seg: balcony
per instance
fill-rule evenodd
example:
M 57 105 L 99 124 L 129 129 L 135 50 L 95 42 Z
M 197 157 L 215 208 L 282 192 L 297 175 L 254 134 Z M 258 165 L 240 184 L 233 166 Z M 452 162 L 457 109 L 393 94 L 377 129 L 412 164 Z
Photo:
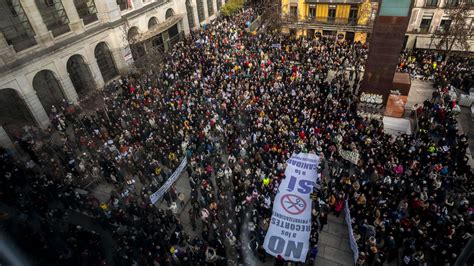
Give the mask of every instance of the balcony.
M 298 18 L 293 16 L 290 16 L 285 20 L 289 23 L 295 23 L 297 22 L 302 23 L 306 23 L 320 25 L 342 26 L 368 26 L 366 25 L 358 25 L 357 23 L 357 19 L 355 18 L 342 18 L 320 17 L 313 17 L 309 16 L 302 19 L 298 20 Z
M 305 0 L 306 3 L 313 4 L 325 4 L 323 3 L 332 4 L 360 4 L 364 1 L 362 0 Z
M 430 27 L 428 26 L 420 26 L 419 31 L 418 29 L 418 33 L 425 34 L 429 33 L 429 31 Z

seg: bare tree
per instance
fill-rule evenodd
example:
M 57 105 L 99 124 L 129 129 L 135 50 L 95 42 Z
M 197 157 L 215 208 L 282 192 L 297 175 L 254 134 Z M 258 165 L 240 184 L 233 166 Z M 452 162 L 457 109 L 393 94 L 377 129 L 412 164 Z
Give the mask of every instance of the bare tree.
M 446 23 L 441 27 L 438 28 L 434 34 L 434 39 L 439 41 L 435 44 L 437 49 L 446 51 L 445 62 L 447 62 L 449 58 L 452 53 L 454 48 L 458 48 L 458 50 L 464 51 L 468 51 L 470 46 L 469 41 L 473 36 L 473 31 L 472 26 L 467 24 L 467 18 L 469 17 L 470 9 L 470 4 L 465 0 L 455 5 L 445 7 L 447 8 L 446 13 L 448 16 L 450 22 Z
M 260 0 L 259 7 L 260 5 L 263 9 L 261 16 L 263 23 L 266 24 L 266 27 L 268 31 L 278 30 L 282 30 L 281 29 L 283 22 L 284 17 L 283 19 L 281 12 L 281 1 L 279 0 Z
M 131 54 L 133 55 L 134 63 L 131 69 L 133 71 L 137 71 L 141 73 L 158 73 L 161 68 L 161 64 L 165 55 L 164 44 L 156 46 L 151 45 L 145 50 L 145 44 L 140 39 L 140 34 L 130 34 L 130 29 L 132 28 L 126 20 L 121 29 L 122 36 L 123 42 L 129 44 Z

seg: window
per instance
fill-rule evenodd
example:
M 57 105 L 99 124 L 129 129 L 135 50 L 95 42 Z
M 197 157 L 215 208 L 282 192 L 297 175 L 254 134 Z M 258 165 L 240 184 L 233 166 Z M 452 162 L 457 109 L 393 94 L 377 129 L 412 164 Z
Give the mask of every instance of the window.
M 131 0 L 116 0 L 117 5 L 119 6 L 121 11 L 131 8 Z
M 451 20 L 449 19 L 442 19 L 440 23 L 439 28 L 441 31 L 445 31 L 449 30 L 450 24 L 451 24 Z
M 54 0 L 44 0 L 44 2 L 47 7 L 51 7 L 54 6 Z
M 437 7 L 438 1 L 439 0 L 426 0 L 425 5 L 427 7 Z
M 455 7 L 459 4 L 459 0 L 446 0 L 446 7 L 450 8 L 454 8 Z
M 290 6 L 290 18 L 296 20 L 298 16 L 297 11 L 297 6 Z
M 430 28 L 433 15 L 431 14 L 424 14 L 421 21 L 420 28 L 420 33 L 428 33 Z
M 193 8 L 191 4 L 190 0 L 186 0 L 186 6 L 187 16 L 190 30 L 191 29 L 193 29 L 195 25 L 194 17 Z
M 315 18 L 316 16 L 316 6 L 314 5 L 310 5 L 309 8 L 309 17 L 311 18 Z
M 203 22 L 205 19 L 205 12 L 203 3 L 202 1 L 204 0 L 196 0 L 197 6 L 198 16 L 199 22 Z
M 330 22 L 334 22 L 336 17 L 336 5 L 329 5 L 328 12 L 328 21 Z
M 21 5 L 19 0 L 7 0 L 5 1 L 0 1 L 0 13 L 1 17 L 0 30 L 3 34 L 6 40 L 9 45 L 13 45 L 14 49 L 18 52 L 34 45 L 36 45 L 35 34 L 23 9 Z
M 174 12 L 173 9 L 169 8 L 166 12 L 165 15 L 165 19 L 168 19 L 174 16 Z
M 215 13 L 214 12 L 213 0 L 207 0 L 208 10 L 208 15 L 211 16 Z
M 352 5 L 351 4 L 349 15 L 349 23 L 352 23 L 353 24 L 357 22 L 358 14 L 358 6 Z
M 84 24 L 86 25 L 93 22 L 98 20 L 96 7 L 94 1 L 95 0 L 74 0 L 74 4 L 78 13 L 79 17 L 82 19 Z
M 52 32 L 53 36 L 55 37 L 70 31 L 69 25 L 69 21 L 61 1 L 59 0 L 36 0 L 37 7 L 43 19 L 43 21 L 46 25 L 48 29 Z

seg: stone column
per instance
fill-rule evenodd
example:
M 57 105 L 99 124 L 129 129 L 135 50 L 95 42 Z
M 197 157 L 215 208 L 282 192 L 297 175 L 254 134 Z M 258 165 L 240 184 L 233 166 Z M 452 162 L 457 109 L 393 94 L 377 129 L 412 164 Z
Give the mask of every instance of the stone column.
M 0 126 L 0 146 L 6 148 L 7 150 L 15 152 L 15 149 L 12 141 L 2 126 Z
M 71 28 L 71 30 L 77 33 L 81 33 L 85 31 L 84 29 L 84 25 L 81 18 L 80 18 L 75 5 L 73 1 L 62 1 L 63 6 L 69 20 L 69 24 Z
M 204 9 L 205 18 L 204 23 L 207 23 L 205 24 L 209 23 L 209 18 L 208 7 L 207 0 L 202 0 Z
M 214 9 L 214 16 L 217 17 L 217 14 L 219 10 L 218 11 L 217 5 L 217 1 L 221 1 L 219 0 L 212 0 Z
M 16 56 L 16 53 L 13 47 L 14 46 L 9 45 L 2 32 L 0 32 L 0 65 L 3 65 L 11 62 L 15 60 L 16 59 L 15 54 Z
M 22 6 L 35 33 L 35 38 L 38 44 L 42 44 L 46 46 L 53 46 L 53 37 L 51 33 L 48 29 L 45 23 L 44 23 L 40 12 L 36 5 L 35 1 L 20 0 L 21 6 Z
M 95 59 L 95 57 L 91 57 L 91 59 L 88 59 L 88 65 L 89 67 L 95 82 L 96 86 L 98 89 L 102 89 L 105 83 L 101 73 L 98 65 Z
M 197 4 L 196 0 L 191 0 L 192 12 L 193 10 L 194 17 L 195 27 L 198 27 L 199 29 L 200 24 L 198 12 L 197 8 Z M 191 28 L 190 31 L 192 30 Z
M 108 22 L 112 22 L 120 19 L 121 17 L 121 13 L 120 9 L 115 0 L 102 0 L 98 1 L 95 1 L 96 6 L 98 13 L 98 17 L 100 21 L 104 23 Z
M 61 85 L 66 98 L 67 98 L 67 100 L 72 102 L 75 104 L 79 103 L 78 102 L 78 95 L 76 91 L 68 73 L 65 73 L 58 78 L 60 79 L 59 81 Z
M 37 95 L 36 91 L 32 90 L 26 94 L 22 95 L 24 97 L 22 97 L 24 101 L 31 113 L 39 127 L 44 129 L 45 128 L 50 124 L 49 118 Z

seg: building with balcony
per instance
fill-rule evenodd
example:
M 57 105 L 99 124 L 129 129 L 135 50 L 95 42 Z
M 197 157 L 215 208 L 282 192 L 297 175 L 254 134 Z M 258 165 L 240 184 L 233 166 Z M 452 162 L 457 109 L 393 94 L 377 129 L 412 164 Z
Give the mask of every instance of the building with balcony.
M 282 17 L 284 24 L 283 31 L 291 34 L 312 37 L 314 36 L 332 38 L 340 40 L 359 41 L 364 43 L 371 31 L 373 17 L 376 11 L 377 5 L 376 1 L 364 0 L 282 0 Z
M 467 23 L 472 29 L 472 23 L 474 16 L 474 1 L 470 0 L 413 0 L 413 7 L 405 39 L 405 48 L 411 49 L 415 48 L 422 49 L 436 49 L 436 44 L 437 42 L 433 34 L 439 30 L 448 30 L 451 23 L 451 21 L 446 11 L 449 8 L 458 6 L 461 1 L 467 1 L 472 4 L 472 8 L 470 10 L 470 14 Z M 474 52 L 474 41 L 472 39 L 470 48 L 470 52 Z M 460 48 L 455 46 L 453 50 L 457 50 Z
M 213 19 L 225 0 L 0 0 L 0 141 L 15 134 L 15 130 L 21 129 L 25 125 L 44 127 L 48 125 L 52 105 L 60 106 L 63 100 L 76 103 L 86 98 L 94 90 L 99 89 L 122 73 L 126 73 L 130 65 L 153 48 L 167 50 L 191 30 Z

